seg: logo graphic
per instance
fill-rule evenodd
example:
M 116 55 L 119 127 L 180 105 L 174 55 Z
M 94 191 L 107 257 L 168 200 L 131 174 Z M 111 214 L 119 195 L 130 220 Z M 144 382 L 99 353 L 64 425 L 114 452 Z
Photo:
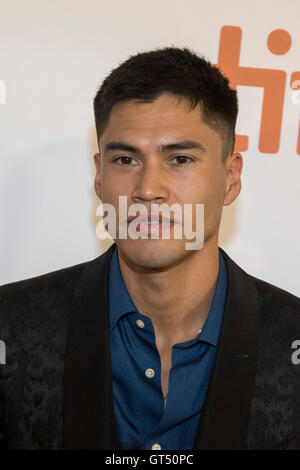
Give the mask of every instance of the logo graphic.
M 296 80 L 292 81 L 291 86 L 292 89 L 295 90 L 292 94 L 292 98 L 291 99 L 293 104 L 300 104 L 300 79 L 298 80 Z
M 260 87 L 264 89 L 259 141 L 259 151 L 263 153 L 277 153 L 279 149 L 286 82 L 286 72 L 282 70 L 277 70 L 264 68 L 246 67 L 239 65 L 241 47 L 242 31 L 240 27 L 234 26 L 223 26 L 221 30 L 219 48 L 219 53 L 217 65 L 230 81 L 230 86 L 235 89 L 238 86 L 243 86 Z M 271 32 L 267 39 L 267 47 L 272 54 L 279 55 L 283 55 L 287 53 L 291 47 L 292 41 L 290 34 L 286 31 L 282 29 L 278 29 Z M 248 150 L 248 136 L 244 135 L 236 135 L 236 141 L 235 150 L 241 152 Z M 292 72 L 290 83 L 290 87 L 296 86 L 295 82 L 300 79 L 300 71 Z M 300 156 L 300 122 L 299 124 L 297 148 L 297 152 Z

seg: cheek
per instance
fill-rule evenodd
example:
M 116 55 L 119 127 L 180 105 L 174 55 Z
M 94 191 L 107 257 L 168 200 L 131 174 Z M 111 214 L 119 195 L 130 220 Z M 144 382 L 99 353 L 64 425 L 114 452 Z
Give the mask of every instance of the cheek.
M 130 184 L 129 179 L 125 177 L 120 178 L 120 175 L 115 174 L 114 172 L 104 168 L 102 173 L 100 177 L 101 189 L 102 198 L 103 202 L 115 204 L 119 201 L 119 196 L 125 195 L 129 196 L 130 192 L 129 188 Z
M 204 209 L 207 217 L 219 217 L 222 210 L 224 200 L 225 188 L 225 182 L 223 174 L 215 174 L 209 173 L 198 178 L 198 179 L 195 183 L 193 191 L 193 200 L 205 205 Z M 187 191 L 192 191 L 191 189 L 187 189 Z
M 201 174 L 197 175 L 181 186 L 180 191 L 177 192 L 178 196 L 182 202 L 189 202 L 209 204 L 213 203 L 220 199 L 220 193 L 222 193 L 223 184 L 222 179 L 208 172 L 202 172 Z

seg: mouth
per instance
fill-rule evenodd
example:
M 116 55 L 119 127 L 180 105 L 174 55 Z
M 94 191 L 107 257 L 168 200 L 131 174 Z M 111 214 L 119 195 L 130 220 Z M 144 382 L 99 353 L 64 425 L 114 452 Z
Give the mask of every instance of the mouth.
M 165 224 L 169 224 L 174 223 L 174 220 L 163 216 L 162 214 L 159 214 L 159 216 L 143 215 L 144 214 L 141 215 L 128 218 L 128 223 L 129 223 L 133 220 L 134 220 L 138 218 L 141 223 L 156 224 L 160 224 L 164 223 Z
M 149 215 L 147 216 L 143 215 L 132 217 L 128 219 L 128 225 L 134 220 L 138 218 L 139 222 L 136 226 L 136 232 L 143 234 L 160 234 L 169 227 L 171 228 L 174 224 L 174 220 L 165 217 L 161 215 L 152 217 Z

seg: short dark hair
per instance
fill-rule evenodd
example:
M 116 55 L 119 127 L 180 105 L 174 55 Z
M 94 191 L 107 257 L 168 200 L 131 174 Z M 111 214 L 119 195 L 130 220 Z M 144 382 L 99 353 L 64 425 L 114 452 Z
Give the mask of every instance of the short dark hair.
M 179 48 L 172 46 L 141 53 L 131 56 L 112 71 L 104 80 L 94 99 L 94 110 L 98 142 L 108 122 L 112 108 L 116 103 L 129 100 L 136 100 L 143 103 L 151 103 L 162 94 L 167 92 L 178 96 L 188 98 L 191 110 L 199 103 L 201 107 L 203 121 L 221 135 L 223 142 L 222 160 L 225 161 L 227 154 L 234 152 L 235 138 L 235 128 L 238 110 L 238 103 L 236 90 L 229 88 L 229 81 L 216 66 L 202 56 L 187 48 Z

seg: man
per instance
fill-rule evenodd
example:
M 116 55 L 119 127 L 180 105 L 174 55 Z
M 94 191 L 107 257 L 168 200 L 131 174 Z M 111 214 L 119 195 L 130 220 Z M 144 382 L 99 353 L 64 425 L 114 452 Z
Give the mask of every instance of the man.
M 299 367 L 292 360 L 292 344 L 300 330 L 300 299 L 245 272 L 218 246 L 218 235 L 223 206 L 233 203 L 241 189 L 242 155 L 234 150 L 234 134 L 238 107 L 236 92 L 229 88 L 228 80 L 205 59 L 188 50 L 172 47 L 134 55 L 110 73 L 97 93 L 94 104 L 99 151 L 94 157 L 96 167 L 95 190 L 102 202 L 116 208 L 117 221 L 121 218 L 120 196 L 126 197 L 129 207 L 141 203 L 146 209 L 146 218 L 140 218 L 136 231 L 148 235 L 161 234 L 165 219 L 152 217 L 153 204 L 191 206 L 195 217 L 197 204 L 204 205 L 204 242 L 201 249 L 187 249 L 187 236 L 175 237 L 176 218 L 170 214 L 170 237 L 121 237 L 118 227 L 114 243 L 105 253 L 94 260 L 28 280 L 2 286 L 0 290 L 0 336 L 6 346 L 6 364 L 1 366 L 0 387 L 0 441 L 3 448 L 46 449 L 300 449 L 300 390 Z M 137 218 L 130 214 L 126 220 L 127 227 Z

